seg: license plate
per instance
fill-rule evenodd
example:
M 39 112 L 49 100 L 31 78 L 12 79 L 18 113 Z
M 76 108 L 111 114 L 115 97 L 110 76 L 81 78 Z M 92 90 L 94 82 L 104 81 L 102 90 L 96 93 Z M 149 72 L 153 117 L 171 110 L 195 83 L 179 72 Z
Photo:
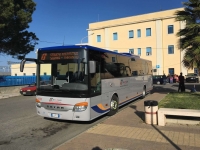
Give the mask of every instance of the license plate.
M 59 114 L 51 113 L 51 117 L 55 118 L 59 118 L 61 116 Z
M 23 92 L 23 94 L 26 94 L 26 92 Z

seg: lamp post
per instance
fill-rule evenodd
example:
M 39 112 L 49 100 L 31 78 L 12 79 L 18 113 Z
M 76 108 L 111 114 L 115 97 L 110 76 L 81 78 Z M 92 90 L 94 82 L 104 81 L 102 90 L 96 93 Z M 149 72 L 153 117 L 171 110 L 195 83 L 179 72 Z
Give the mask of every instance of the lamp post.
M 87 36 L 82 38 L 81 41 L 81 45 L 83 40 L 84 39 L 94 34 L 95 33 L 92 33 Z
M 38 50 L 37 48 L 35 52 L 36 54 L 36 60 L 38 57 Z

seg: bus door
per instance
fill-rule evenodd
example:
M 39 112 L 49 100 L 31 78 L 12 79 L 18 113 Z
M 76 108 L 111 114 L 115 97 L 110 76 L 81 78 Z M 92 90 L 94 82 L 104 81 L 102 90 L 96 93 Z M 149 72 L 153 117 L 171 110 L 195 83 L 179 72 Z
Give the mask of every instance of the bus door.
M 102 108 L 103 105 L 102 104 L 101 94 L 102 86 L 101 78 L 100 67 L 100 63 L 98 62 L 96 62 L 96 72 L 94 73 L 90 73 L 90 89 L 91 89 L 90 93 L 91 97 L 90 101 L 90 105 L 92 109 L 91 112 L 91 119 L 98 116 L 99 115 L 105 111 Z

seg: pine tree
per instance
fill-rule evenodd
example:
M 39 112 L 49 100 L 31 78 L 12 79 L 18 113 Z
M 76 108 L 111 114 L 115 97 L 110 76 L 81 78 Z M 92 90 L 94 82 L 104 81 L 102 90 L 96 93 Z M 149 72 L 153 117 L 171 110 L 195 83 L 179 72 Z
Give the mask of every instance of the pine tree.
M 1 54 L 5 54 L 13 56 L 18 55 L 25 55 L 34 50 L 35 45 L 37 44 L 37 40 L 40 40 L 36 37 L 35 33 L 27 31 L 27 28 L 29 28 L 29 23 L 33 22 L 32 21 L 32 15 L 36 8 L 36 4 L 31 0 L 0 0 L 0 52 Z

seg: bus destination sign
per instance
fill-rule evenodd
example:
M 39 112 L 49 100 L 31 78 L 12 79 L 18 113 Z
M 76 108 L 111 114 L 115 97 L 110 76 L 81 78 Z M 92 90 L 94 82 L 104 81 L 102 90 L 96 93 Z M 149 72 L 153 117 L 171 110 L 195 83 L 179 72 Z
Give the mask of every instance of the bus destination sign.
M 59 60 L 74 59 L 78 59 L 79 57 L 78 52 L 56 52 L 54 53 L 45 53 L 41 54 L 40 60 Z

